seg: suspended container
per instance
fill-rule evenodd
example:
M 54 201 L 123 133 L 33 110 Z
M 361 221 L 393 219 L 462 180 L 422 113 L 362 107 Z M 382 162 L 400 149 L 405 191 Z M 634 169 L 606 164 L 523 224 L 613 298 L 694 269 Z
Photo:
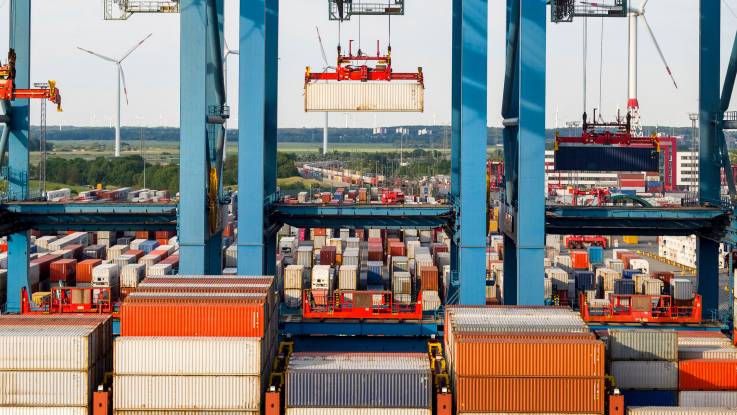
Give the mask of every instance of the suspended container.
M 305 84 L 305 112 L 424 112 L 424 85 L 414 82 L 353 82 L 343 81 L 334 83 L 312 82 Z

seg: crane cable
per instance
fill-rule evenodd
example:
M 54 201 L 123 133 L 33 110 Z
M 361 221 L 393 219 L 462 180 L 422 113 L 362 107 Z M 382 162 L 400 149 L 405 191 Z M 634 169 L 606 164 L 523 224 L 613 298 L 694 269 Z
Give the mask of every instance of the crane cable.
M 603 74 L 603 57 L 604 35 L 604 17 L 602 17 L 601 20 L 600 46 L 599 77 L 599 118 L 603 123 L 602 108 L 602 96 Z
M 583 47 L 582 45 L 583 53 L 582 65 L 583 75 L 583 113 L 585 114 L 587 110 L 587 62 L 588 50 L 587 52 L 588 45 L 588 41 L 587 37 L 588 31 L 588 18 L 584 16 L 583 23 Z

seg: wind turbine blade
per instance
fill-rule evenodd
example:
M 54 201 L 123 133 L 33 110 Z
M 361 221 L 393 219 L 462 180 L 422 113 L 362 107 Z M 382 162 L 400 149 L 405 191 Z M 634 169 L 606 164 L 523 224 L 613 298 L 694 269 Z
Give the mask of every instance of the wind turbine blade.
M 326 67 L 328 66 L 328 62 L 326 53 L 323 44 L 318 27 L 316 25 L 316 30 L 319 43 L 323 60 Z
M 125 78 L 124 71 L 121 64 L 119 62 L 118 64 L 120 71 L 121 79 L 126 103 L 127 106 L 129 102 L 128 99 L 127 88 Z
M 122 62 L 125 59 L 136 49 L 148 39 L 153 35 L 150 32 L 147 36 L 137 43 L 122 56 L 118 62 Z
M 107 61 L 114 62 L 114 63 L 117 62 L 113 59 L 95 52 L 79 47 L 77 47 L 77 49 Z
M 649 0 L 642 0 L 641 2 L 640 9 L 641 14 L 644 10 Z
M 678 89 L 678 86 L 670 68 L 665 57 L 655 36 L 653 31 L 646 18 L 644 14 L 641 15 L 650 36 L 662 61 L 665 66 L 667 72 L 671 79 L 674 84 L 675 88 Z
M 722 2 L 726 7 L 732 15 L 733 17 L 737 18 L 737 14 L 733 8 L 729 4 L 726 0 L 722 0 Z

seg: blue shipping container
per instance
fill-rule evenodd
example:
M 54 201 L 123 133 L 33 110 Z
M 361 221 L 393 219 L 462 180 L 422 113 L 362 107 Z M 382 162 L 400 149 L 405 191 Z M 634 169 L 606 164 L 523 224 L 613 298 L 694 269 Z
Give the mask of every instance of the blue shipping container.
M 585 144 L 579 145 L 560 145 L 554 155 L 555 171 L 614 171 L 625 172 L 630 171 L 637 172 L 642 171 L 657 172 L 659 168 L 659 154 L 655 148 L 604 146 Z
M 384 285 L 383 276 L 383 262 L 379 261 L 367 261 L 367 285 Z
M 159 246 L 159 242 L 154 240 L 149 240 L 142 242 L 139 247 L 144 253 L 148 254 Z
M 637 269 L 638 270 L 630 269 L 626 269 L 622 271 L 622 275 L 623 279 L 633 279 L 634 275 L 644 274 L 641 270 Z
M 626 295 L 635 295 L 635 281 L 631 279 L 622 279 L 620 280 L 615 280 L 614 285 L 614 290 L 615 294 Z
M 590 246 L 588 248 L 589 262 L 593 264 L 596 263 L 603 263 L 604 261 L 604 251 L 602 247 L 598 246 Z
M 621 392 L 624 395 L 625 407 L 636 406 L 677 406 L 678 391 L 648 390 L 625 390 Z
M 595 285 L 594 284 L 594 272 L 588 271 L 574 270 L 573 275 L 575 280 L 576 290 L 579 291 L 593 290 Z

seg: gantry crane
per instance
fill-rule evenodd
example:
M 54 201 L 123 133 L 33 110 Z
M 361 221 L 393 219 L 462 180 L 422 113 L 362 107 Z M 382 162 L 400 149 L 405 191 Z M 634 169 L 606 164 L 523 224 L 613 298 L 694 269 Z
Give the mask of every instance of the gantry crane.
M 180 13 L 180 0 L 104 0 L 104 20 L 126 20 L 134 13 Z

